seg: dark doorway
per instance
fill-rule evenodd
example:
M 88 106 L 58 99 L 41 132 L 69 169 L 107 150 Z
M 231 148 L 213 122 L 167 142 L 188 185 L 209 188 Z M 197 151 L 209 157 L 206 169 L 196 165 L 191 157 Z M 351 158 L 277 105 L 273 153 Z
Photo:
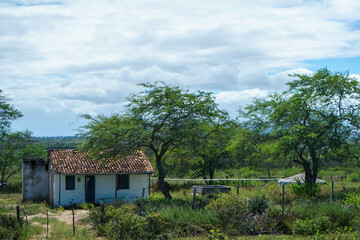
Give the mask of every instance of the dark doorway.
M 89 203 L 95 203 L 95 176 L 86 176 L 85 183 L 86 181 L 85 192 L 85 201 Z

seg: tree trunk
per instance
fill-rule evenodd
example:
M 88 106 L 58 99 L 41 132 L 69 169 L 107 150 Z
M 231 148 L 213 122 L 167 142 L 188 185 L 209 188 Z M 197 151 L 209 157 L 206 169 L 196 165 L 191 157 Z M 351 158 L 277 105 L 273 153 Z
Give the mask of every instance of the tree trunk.
M 170 195 L 168 187 L 164 180 L 165 176 L 166 175 L 161 163 L 161 158 L 157 157 L 156 160 L 157 168 L 159 172 L 158 180 L 159 182 L 159 186 L 161 191 L 165 197 L 165 198 L 170 199 L 172 199 L 172 196 Z
M 210 168 L 209 175 L 210 181 L 210 185 L 214 184 L 213 183 L 212 179 L 214 179 L 214 173 L 215 169 L 214 168 Z

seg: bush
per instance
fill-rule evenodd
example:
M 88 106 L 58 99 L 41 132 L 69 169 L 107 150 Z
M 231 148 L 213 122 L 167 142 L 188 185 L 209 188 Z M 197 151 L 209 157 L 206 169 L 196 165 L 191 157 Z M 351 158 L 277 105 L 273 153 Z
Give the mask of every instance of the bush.
M 19 239 L 21 235 L 21 225 L 23 224 L 23 220 L 19 221 L 21 222 L 19 223 L 16 217 L 10 215 L 0 214 L 0 239 Z
M 293 232 L 294 234 L 305 235 L 312 235 L 318 232 L 320 233 L 324 232 L 328 229 L 330 228 L 331 224 L 330 220 L 326 217 L 324 216 L 320 216 L 312 219 L 296 219 L 293 224 Z
M 293 184 L 292 187 L 292 189 L 295 195 L 299 197 L 313 197 L 317 196 L 318 192 L 319 192 L 319 188 L 317 184 L 312 184 L 306 183 L 302 184 L 298 182 L 296 183 L 298 184 Z
M 269 205 L 267 200 L 264 195 L 261 197 L 258 196 L 251 198 L 248 200 L 247 201 L 247 209 L 250 213 L 255 214 L 260 214 L 264 213 L 268 206 Z
M 360 175 L 357 173 L 351 173 L 349 176 L 349 181 L 352 182 L 360 182 Z
M 5 194 L 16 193 L 21 193 L 22 191 L 22 182 L 17 182 L 13 183 L 7 183 L 6 185 L 2 186 L 1 191 L 1 193 L 7 193 Z
M 147 239 L 145 230 L 146 222 L 144 218 L 135 214 L 129 213 L 125 213 L 121 216 L 118 216 L 111 219 L 111 221 L 108 221 L 105 226 L 104 231 L 106 236 L 110 239 Z
M 236 195 L 226 194 L 228 195 L 223 195 L 219 198 L 211 203 L 206 207 L 207 210 L 211 210 L 216 212 L 219 218 L 221 223 L 221 227 L 225 230 L 230 234 L 234 235 L 245 234 L 254 234 L 274 232 L 271 230 L 275 229 L 273 220 L 266 213 L 269 204 L 267 200 L 263 197 L 255 197 L 247 200 L 243 199 Z
M 360 194 L 356 193 L 348 193 L 350 194 L 346 194 L 346 197 L 344 201 L 343 201 L 345 205 L 349 206 L 353 206 L 357 208 L 360 208 Z
M 338 227 L 343 227 L 350 226 L 351 221 L 353 217 L 351 212 L 349 208 L 337 202 L 323 202 L 316 205 L 315 208 L 316 208 L 318 212 L 318 216 L 323 216 L 328 217 L 328 218 L 332 224 L 332 230 L 336 229 Z

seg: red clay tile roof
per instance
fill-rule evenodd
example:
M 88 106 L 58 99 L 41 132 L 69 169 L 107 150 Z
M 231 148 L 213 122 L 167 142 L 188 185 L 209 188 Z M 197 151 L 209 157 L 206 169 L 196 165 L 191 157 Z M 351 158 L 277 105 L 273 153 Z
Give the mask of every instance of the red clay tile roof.
M 88 153 L 82 152 L 75 150 L 48 150 L 48 161 L 51 165 L 52 169 L 55 173 L 74 173 L 83 174 L 87 173 L 104 174 L 127 173 L 153 173 L 154 169 L 152 165 L 146 155 L 140 150 L 134 151 L 134 153 L 125 157 L 120 158 L 115 161 L 103 161 L 91 159 L 90 155 Z

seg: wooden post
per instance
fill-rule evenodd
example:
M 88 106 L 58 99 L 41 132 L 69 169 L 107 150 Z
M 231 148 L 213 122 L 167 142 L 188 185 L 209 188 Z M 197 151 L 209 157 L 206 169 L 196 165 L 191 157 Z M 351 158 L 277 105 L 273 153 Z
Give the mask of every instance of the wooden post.
M 332 179 L 331 190 L 331 201 L 335 200 L 334 199 L 334 182 Z
M 139 214 L 140 216 L 144 216 L 143 208 L 144 200 L 145 188 L 143 188 L 142 193 L 141 201 L 140 205 Z
M 239 195 L 239 185 L 237 185 L 237 195 Z
M 20 224 L 20 207 L 18 206 L 16 206 L 17 220 Z
M 195 205 L 196 193 L 196 188 L 194 188 L 193 199 L 192 205 L 192 209 L 195 209 Z
M 25 211 L 25 209 L 23 209 L 24 217 L 25 215 L 25 220 L 26 224 L 30 223 L 28 221 L 27 215 Z
M 74 209 L 72 209 L 73 221 L 73 237 L 75 234 L 75 220 L 74 213 Z
M 47 219 L 47 237 L 48 239 L 49 225 L 49 221 L 48 210 L 46 211 Z
M 285 185 L 286 184 L 282 185 L 282 215 L 284 215 L 285 207 L 285 202 L 284 198 L 285 190 Z

